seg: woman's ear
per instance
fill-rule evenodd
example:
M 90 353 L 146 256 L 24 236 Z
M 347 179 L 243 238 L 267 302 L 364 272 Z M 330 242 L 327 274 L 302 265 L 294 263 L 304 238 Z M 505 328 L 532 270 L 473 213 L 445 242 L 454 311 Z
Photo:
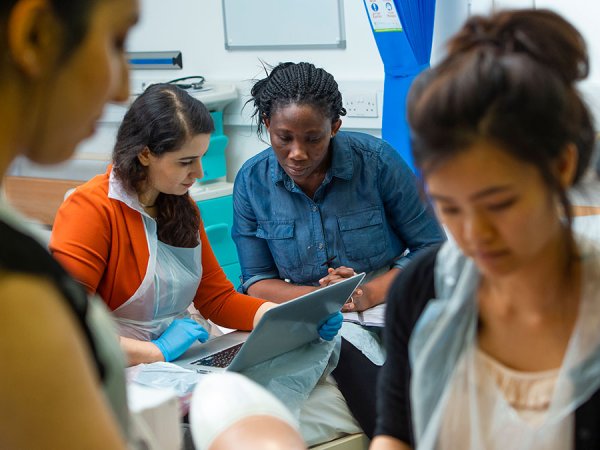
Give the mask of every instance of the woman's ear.
M 270 119 L 263 115 L 262 118 L 263 123 L 268 131 L 269 128 L 270 126 Z
M 579 159 L 577 146 L 573 143 L 568 143 L 559 156 L 556 161 L 555 170 L 562 188 L 565 190 L 572 186 L 577 171 L 578 159 Z
M 342 120 L 341 119 L 335 120 L 337 121 L 332 122 L 331 135 L 332 138 L 336 135 L 340 128 L 342 124 Z
M 63 44 L 63 34 L 60 24 L 47 0 L 18 0 L 9 14 L 7 25 L 8 48 L 10 56 L 20 71 L 33 78 L 41 77 L 48 69 L 54 69 Z
M 151 157 L 151 153 L 148 147 L 146 145 L 143 150 L 137 155 L 138 159 L 142 165 L 142 166 L 147 167 L 150 165 Z

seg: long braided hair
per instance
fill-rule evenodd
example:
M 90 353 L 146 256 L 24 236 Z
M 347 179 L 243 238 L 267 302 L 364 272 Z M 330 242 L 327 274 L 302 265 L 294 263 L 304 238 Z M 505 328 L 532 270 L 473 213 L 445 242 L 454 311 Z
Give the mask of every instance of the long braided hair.
M 134 101 L 126 114 L 118 132 L 116 143 L 113 152 L 113 169 L 115 174 L 128 189 L 135 192 L 147 178 L 147 169 L 139 162 L 138 155 L 146 146 L 155 157 L 180 149 L 188 139 L 201 134 L 210 134 L 214 129 L 213 119 L 204 104 L 191 96 L 182 89 L 171 84 L 152 84 Z M 200 220 L 199 212 L 188 192 L 184 195 L 175 195 L 160 193 L 156 202 L 158 212 L 156 217 L 159 240 L 172 246 L 192 248 L 198 244 L 198 231 Z
M 252 98 L 246 103 L 254 103 L 254 112 L 251 116 L 257 120 L 257 137 L 262 138 L 265 118 L 270 120 L 273 113 L 280 108 L 293 104 L 314 106 L 333 122 L 339 120 L 340 116 L 345 116 L 346 112 L 342 102 L 342 96 L 334 77 L 323 69 L 306 62 L 295 63 L 287 62 L 280 64 L 273 68 L 266 78 L 256 81 L 251 91 Z

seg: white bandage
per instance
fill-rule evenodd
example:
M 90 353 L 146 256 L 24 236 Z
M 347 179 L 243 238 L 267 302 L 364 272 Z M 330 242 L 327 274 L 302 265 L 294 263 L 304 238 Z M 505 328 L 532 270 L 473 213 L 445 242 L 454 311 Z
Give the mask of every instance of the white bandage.
M 266 415 L 275 417 L 289 424 L 294 429 L 298 430 L 298 423 L 286 407 L 264 388 L 242 375 L 230 372 L 224 372 L 203 376 L 196 386 L 193 393 L 189 413 L 191 430 L 196 450 L 206 450 L 221 433 L 238 421 L 251 416 Z

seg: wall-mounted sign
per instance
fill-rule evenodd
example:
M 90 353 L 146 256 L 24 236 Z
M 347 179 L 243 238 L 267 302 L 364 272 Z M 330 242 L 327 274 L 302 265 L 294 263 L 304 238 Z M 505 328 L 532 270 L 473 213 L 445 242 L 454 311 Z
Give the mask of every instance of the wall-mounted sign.
M 364 0 L 365 5 L 368 12 L 369 18 L 374 32 L 392 32 L 403 31 L 401 23 L 395 6 L 393 0 Z

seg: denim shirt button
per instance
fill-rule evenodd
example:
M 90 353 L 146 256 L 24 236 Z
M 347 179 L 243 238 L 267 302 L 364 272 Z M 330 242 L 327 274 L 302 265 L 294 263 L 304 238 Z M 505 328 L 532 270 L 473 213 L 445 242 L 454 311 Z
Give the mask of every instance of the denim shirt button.
M 323 249 L 324 245 L 323 243 L 319 243 L 318 247 L 319 249 Z
M 315 212 L 318 210 L 317 206 L 315 205 L 312 206 L 312 211 Z

